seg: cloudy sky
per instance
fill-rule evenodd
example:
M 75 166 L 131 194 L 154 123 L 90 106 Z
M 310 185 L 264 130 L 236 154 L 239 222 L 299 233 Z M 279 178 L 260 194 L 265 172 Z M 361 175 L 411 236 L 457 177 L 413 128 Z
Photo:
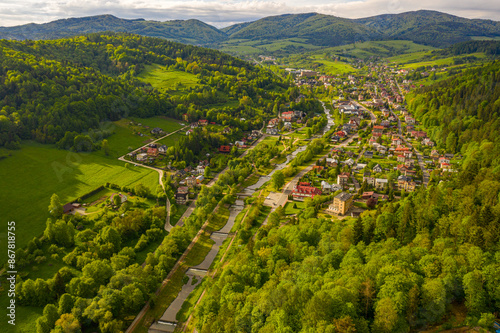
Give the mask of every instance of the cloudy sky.
M 349 0 L 298 0 L 278 1 L 262 0 L 244 1 L 188 0 L 184 1 L 174 0 L 23 0 L 2 0 L 0 4 L 0 26 L 10 26 L 28 23 L 43 23 L 62 18 L 88 16 L 102 14 L 110 14 L 123 18 L 141 18 L 160 21 L 195 18 L 218 27 L 223 27 L 235 23 L 255 20 L 266 16 L 293 13 L 315 12 L 349 18 L 355 18 L 366 17 L 380 14 L 395 13 L 423 9 L 435 10 L 469 18 L 478 18 L 500 20 L 500 7 L 497 0 Z

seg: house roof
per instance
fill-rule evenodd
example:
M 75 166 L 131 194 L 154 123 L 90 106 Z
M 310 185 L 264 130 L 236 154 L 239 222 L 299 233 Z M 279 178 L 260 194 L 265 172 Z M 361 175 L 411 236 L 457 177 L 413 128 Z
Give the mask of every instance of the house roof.
M 335 195 L 335 199 L 337 199 L 341 201 L 345 201 L 349 200 L 352 196 L 352 194 L 345 192 L 341 192 L 343 193 L 339 193 L 336 197 Z

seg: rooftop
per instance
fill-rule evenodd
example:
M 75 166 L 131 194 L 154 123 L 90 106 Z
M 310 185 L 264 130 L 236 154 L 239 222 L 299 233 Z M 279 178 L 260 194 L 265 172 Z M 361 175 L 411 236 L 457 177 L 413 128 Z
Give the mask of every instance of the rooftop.
M 341 201 L 345 201 L 349 200 L 352 196 L 352 194 L 345 192 L 343 192 L 341 193 L 336 196 L 335 195 L 335 199 L 337 199 Z

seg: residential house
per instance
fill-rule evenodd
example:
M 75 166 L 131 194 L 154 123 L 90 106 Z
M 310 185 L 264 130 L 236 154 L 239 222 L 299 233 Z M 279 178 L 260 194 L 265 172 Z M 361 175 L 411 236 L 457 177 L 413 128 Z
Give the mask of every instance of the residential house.
M 340 185 L 336 184 L 329 184 L 328 182 L 324 181 L 322 181 L 321 184 L 321 188 L 322 192 L 326 194 L 335 192 L 342 189 L 342 188 Z
M 369 191 L 367 192 L 363 192 L 362 197 L 361 195 L 361 199 L 366 200 L 370 199 L 374 197 L 374 193 L 373 191 Z
M 333 158 L 326 158 L 326 165 L 329 167 L 336 167 L 338 164 L 338 160 Z
M 200 119 L 198 122 L 199 125 L 202 126 L 207 126 L 208 124 L 208 120 L 204 119 Z
M 430 156 L 432 157 L 430 158 L 437 159 L 440 157 L 440 156 L 439 152 L 436 150 L 432 150 Z
M 288 121 L 284 123 L 283 128 L 283 129 L 287 131 L 291 131 L 292 130 L 292 126 L 291 122 L 288 122 Z
M 336 196 L 335 197 L 332 203 L 329 207 L 329 210 L 337 214 L 341 215 L 345 215 L 352 206 L 353 204 L 353 195 L 344 191 Z
M 376 125 L 374 127 L 373 125 L 372 135 L 376 137 L 381 137 L 383 134 L 385 128 L 383 127 L 385 126 Z
M 406 159 L 408 160 L 404 161 L 405 166 L 408 168 L 412 168 L 414 165 L 414 160 L 410 159 Z
M 398 177 L 398 190 L 401 191 L 403 190 L 407 192 L 412 192 L 415 190 L 416 184 L 413 180 L 412 177 L 402 175 Z
M 388 185 L 388 180 L 386 179 L 377 178 L 376 180 L 375 178 L 375 186 L 377 190 L 384 190 Z
M 374 173 L 378 173 L 382 172 L 382 167 L 378 164 L 377 164 L 372 168 L 374 169 L 372 169 Z
M 157 157 L 159 154 L 159 152 L 157 148 L 148 148 L 147 153 L 148 156 L 151 157 Z
M 205 167 L 202 165 L 198 165 L 196 168 L 196 173 L 199 174 L 204 174 L 205 170 Z
M 277 135 L 278 133 L 278 129 L 273 127 L 274 128 L 269 128 L 269 126 L 266 130 L 267 134 L 273 135 Z
M 447 158 L 443 156 L 444 157 L 440 157 L 439 160 L 438 159 L 440 165 L 444 163 L 445 163 L 449 164 L 450 162 L 451 161 Z
M 408 124 L 415 124 L 415 119 L 409 116 L 405 116 L 405 122 Z
M 155 127 L 157 128 L 153 128 L 150 132 L 151 134 L 156 135 L 162 134 L 164 132 L 161 128 Z
M 222 145 L 224 146 L 220 146 L 219 151 L 219 152 L 224 153 L 230 153 L 231 151 L 231 146 L 227 145 Z
M 364 157 L 369 159 L 373 158 L 374 153 L 372 152 L 374 151 L 365 151 L 364 156 Z
M 375 186 L 375 178 L 370 176 L 364 176 L 363 178 L 363 182 L 365 182 L 369 185 L 373 187 Z
M 137 158 L 136 156 L 137 161 L 144 161 L 146 160 L 148 155 L 145 153 L 144 153 L 137 154 Z
M 166 145 L 162 145 L 158 148 L 158 152 L 161 154 L 165 154 L 167 151 L 168 147 Z
M 246 147 L 246 146 L 245 142 L 241 141 L 235 141 L 235 143 L 236 147 L 240 148 L 242 147 Z
M 403 155 L 398 155 L 397 158 L 397 162 L 399 162 L 404 163 L 405 161 L 405 156 Z
M 281 118 L 285 120 L 291 122 L 294 117 L 294 112 L 292 111 L 289 111 L 281 113 Z
M 425 138 L 422 140 L 422 144 L 427 146 L 432 147 L 436 144 L 428 138 Z
M 337 181 L 338 185 L 341 185 L 342 187 L 347 185 L 349 181 L 350 175 L 349 173 L 345 172 L 340 174 L 337 176 Z
M 186 185 L 191 188 L 197 185 L 197 182 L 195 177 L 194 176 L 190 176 L 186 178 Z
M 427 137 L 427 133 L 423 131 L 411 131 L 411 135 L 416 139 L 421 139 L 422 137 L 422 139 Z
M 347 160 L 346 159 L 345 164 L 348 165 L 350 167 L 352 167 L 355 163 L 355 161 L 351 158 Z
M 204 175 L 198 175 L 196 178 L 196 182 L 197 184 L 201 184 L 205 178 Z
M 229 127 L 225 127 L 222 132 L 224 133 L 222 134 L 230 134 L 231 132 L 231 128 Z
M 177 204 L 181 204 L 183 205 L 187 203 L 188 199 L 189 192 L 189 188 L 187 187 L 179 187 L 176 194 L 175 195 L 176 202 Z
M 294 200 L 297 200 L 302 201 L 306 198 L 313 198 L 318 195 L 319 195 L 323 194 L 321 190 L 315 187 L 311 186 L 311 184 L 307 182 L 300 182 L 299 184 L 295 186 L 292 192 L 292 196 Z

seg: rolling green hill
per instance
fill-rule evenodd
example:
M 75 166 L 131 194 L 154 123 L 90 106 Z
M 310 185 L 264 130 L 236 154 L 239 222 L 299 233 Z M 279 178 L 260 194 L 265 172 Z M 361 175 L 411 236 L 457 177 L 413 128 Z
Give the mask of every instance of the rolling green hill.
M 397 14 L 392 14 L 382 15 L 354 20 L 386 38 L 397 39 L 411 40 L 417 43 L 439 47 L 445 47 L 460 42 L 466 41 L 480 36 L 485 37 L 496 37 L 500 36 L 500 23 L 495 21 L 488 20 L 468 19 L 455 16 L 435 11 L 422 10 L 418 11 Z
M 289 14 L 277 16 L 267 17 L 252 23 L 244 27 L 229 35 L 230 39 L 272 40 L 292 38 L 304 38 L 306 43 L 321 46 L 332 46 L 349 43 L 361 40 L 379 38 L 379 35 L 368 28 L 351 20 L 332 16 L 314 13 L 290 15 Z
M 12 27 L 0 27 L 0 38 L 11 39 L 30 39 L 35 40 L 59 38 L 103 31 L 125 32 L 154 37 L 158 37 L 189 44 L 202 45 L 223 50 L 233 54 L 263 54 L 284 53 L 288 54 L 301 53 L 321 48 L 345 45 L 353 43 L 394 40 L 405 40 L 424 45 L 442 48 L 456 43 L 480 39 L 500 39 L 500 23 L 495 21 L 463 18 L 435 11 L 421 10 L 407 13 L 381 15 L 358 19 L 349 19 L 316 13 L 290 14 L 266 17 L 252 22 L 246 22 L 219 29 L 198 20 L 176 20 L 163 22 L 140 19 L 129 20 L 107 15 L 65 19 L 42 24 L 30 24 Z
M 107 31 L 135 33 L 140 35 L 152 37 L 159 37 L 179 42 L 191 44 L 207 44 L 221 41 L 226 39 L 226 34 L 214 27 L 198 20 L 177 20 L 161 22 L 157 21 L 148 21 L 141 19 L 130 20 L 118 18 L 111 15 L 100 15 L 96 16 L 64 19 L 42 24 L 29 24 L 13 27 L 0 27 L 0 38 L 21 40 L 26 39 L 40 40 L 61 38 L 96 32 Z

